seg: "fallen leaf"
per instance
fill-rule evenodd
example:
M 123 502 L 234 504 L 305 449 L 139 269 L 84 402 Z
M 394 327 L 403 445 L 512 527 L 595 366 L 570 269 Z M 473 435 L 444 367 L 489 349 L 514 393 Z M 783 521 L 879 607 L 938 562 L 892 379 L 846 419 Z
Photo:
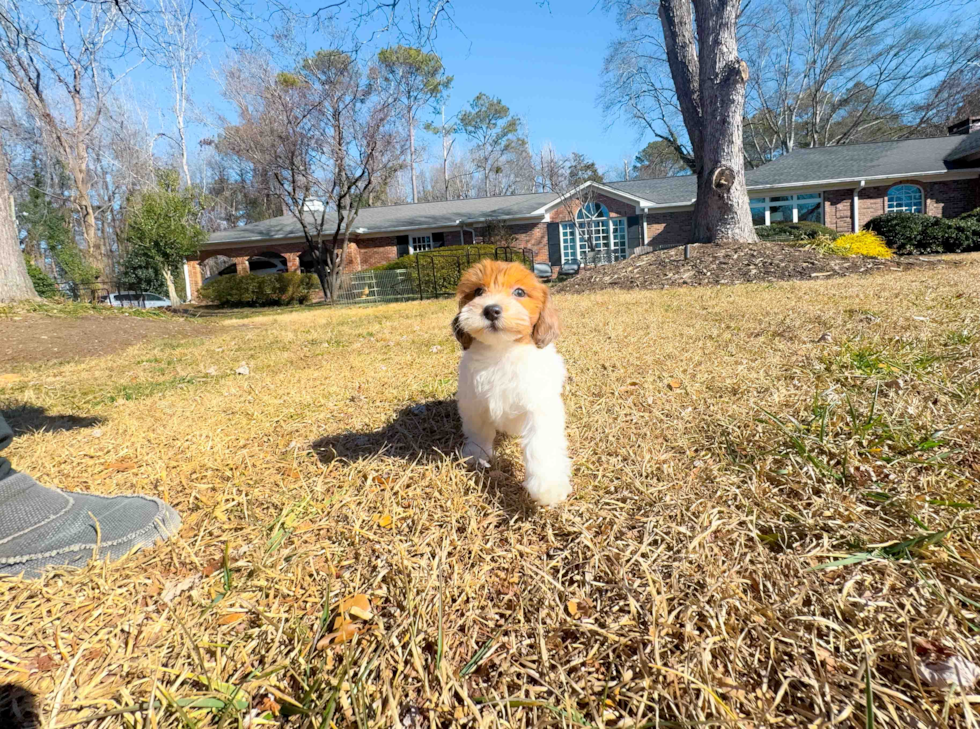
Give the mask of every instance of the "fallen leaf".
M 295 468 L 288 468 L 285 472 L 285 477 L 296 479 L 300 478 L 301 474 L 299 470 Z
M 579 608 L 578 603 L 574 600 L 570 600 L 567 604 L 567 608 L 569 613 L 574 617 L 578 616 Z
M 243 363 L 240 367 L 236 369 L 236 374 L 241 375 L 246 375 L 250 374 L 250 370 L 247 364 Z
M 248 613 L 242 612 L 238 612 L 234 613 L 229 613 L 219 618 L 218 623 L 220 625 L 229 625 L 240 621 L 248 617 Z
M 678 390 L 682 385 L 682 381 L 675 379 L 668 382 L 668 388 L 671 390 Z
M 393 523 L 392 516 L 388 514 L 381 516 L 378 522 L 378 525 L 383 528 L 391 528 Z
M 939 661 L 918 663 L 915 668 L 917 674 L 922 681 L 933 687 L 942 688 L 958 685 L 964 690 L 970 690 L 980 679 L 980 667 L 959 655 L 955 655 Z
M 138 464 L 134 462 L 127 462 L 121 461 L 119 462 L 114 462 L 107 465 L 107 468 L 112 471 L 123 472 L 132 470 L 137 468 Z
M 816 340 L 818 344 L 819 343 L 828 343 L 832 341 L 832 336 L 830 332 L 825 332 Z
M 261 712 L 269 712 L 276 716 L 278 716 L 281 706 L 275 700 L 272 694 L 267 694 L 258 705 L 257 709 Z
M 370 600 L 366 594 L 356 594 L 343 600 L 339 607 L 340 614 L 347 613 L 361 620 L 369 620 L 372 616 L 371 605 Z M 338 617 L 338 623 L 334 628 L 339 629 L 343 615 Z
M 204 569 L 203 572 L 204 576 L 210 576 L 222 568 L 224 563 L 224 558 L 217 558 L 209 563 Z
M 202 578 L 200 574 L 193 574 L 183 580 L 179 581 L 171 581 L 164 589 L 161 598 L 164 602 L 169 604 L 181 594 L 194 587 Z
M 54 658 L 48 654 L 44 654 L 37 657 L 28 665 L 28 669 L 30 672 L 41 671 L 47 672 L 53 669 L 58 665 Z
M 216 367 L 212 366 L 205 370 L 205 373 L 210 376 L 216 376 L 218 371 Z
M 350 640 L 362 631 L 362 627 L 352 623 L 346 623 L 340 629 L 325 636 L 317 643 L 316 648 L 321 650 L 327 647 L 331 644 L 338 644 Z

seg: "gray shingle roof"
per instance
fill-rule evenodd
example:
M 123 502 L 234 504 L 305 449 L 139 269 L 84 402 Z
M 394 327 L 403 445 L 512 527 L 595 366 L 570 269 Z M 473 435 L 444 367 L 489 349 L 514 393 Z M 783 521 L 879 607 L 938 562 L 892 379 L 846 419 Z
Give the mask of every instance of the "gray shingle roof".
M 961 142 L 944 158 L 948 162 L 957 162 L 964 161 L 968 158 L 977 156 L 980 152 L 980 130 L 961 137 Z
M 607 186 L 621 191 L 627 194 L 639 196 L 660 205 L 679 204 L 684 204 L 692 202 L 696 196 L 697 185 L 696 178 L 692 175 L 670 177 L 642 180 L 636 180 L 608 183 Z
M 530 194 L 387 206 L 361 209 L 354 226 L 370 232 L 376 232 L 453 226 L 458 221 L 478 221 L 490 218 L 516 217 L 529 215 L 558 198 L 555 193 L 537 193 Z M 292 214 L 275 218 L 212 234 L 209 240 L 211 244 L 249 241 L 302 236 L 302 231 Z
M 834 180 L 857 180 L 869 178 L 914 176 L 918 174 L 940 172 L 955 168 L 947 157 L 960 145 L 969 141 L 975 136 L 980 143 L 980 131 L 970 135 L 856 144 L 796 150 L 754 170 L 747 172 L 746 181 L 749 188 L 824 182 Z
M 848 145 L 797 150 L 745 174 L 749 191 L 776 187 L 886 177 L 906 177 L 955 169 L 980 167 L 980 130 L 967 135 Z M 473 223 L 490 218 L 510 218 L 530 215 L 559 198 L 553 192 L 366 208 L 360 211 L 355 226 L 370 233 L 455 226 L 458 221 Z M 661 205 L 686 205 L 692 203 L 696 195 L 696 178 L 691 175 L 605 183 L 607 187 Z M 210 235 L 209 244 L 223 244 L 300 237 L 303 233 L 291 214 Z

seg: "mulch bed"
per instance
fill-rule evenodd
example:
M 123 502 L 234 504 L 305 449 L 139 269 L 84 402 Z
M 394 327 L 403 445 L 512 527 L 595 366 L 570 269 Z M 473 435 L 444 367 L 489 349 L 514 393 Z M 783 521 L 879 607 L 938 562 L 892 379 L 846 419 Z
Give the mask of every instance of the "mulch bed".
M 772 282 L 839 277 L 883 271 L 897 271 L 926 266 L 930 268 L 947 263 L 938 257 L 896 257 L 888 260 L 859 257 L 841 257 L 826 254 L 812 248 L 788 245 L 780 242 L 762 241 L 752 244 L 705 244 L 691 246 L 691 259 L 684 261 L 682 247 L 634 257 L 618 263 L 584 270 L 576 277 L 555 285 L 554 292 L 581 293 L 612 288 L 627 289 L 658 289 L 691 286 L 708 286 L 760 282 Z

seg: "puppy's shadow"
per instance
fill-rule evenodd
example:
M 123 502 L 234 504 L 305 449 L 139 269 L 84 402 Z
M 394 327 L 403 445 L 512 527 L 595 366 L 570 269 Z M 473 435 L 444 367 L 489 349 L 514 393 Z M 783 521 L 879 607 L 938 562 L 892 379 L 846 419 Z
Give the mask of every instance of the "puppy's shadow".
M 338 460 L 353 461 L 374 456 L 397 458 L 410 463 L 431 463 L 457 457 L 464 440 L 456 402 L 452 400 L 433 400 L 402 408 L 388 424 L 377 430 L 362 432 L 351 431 L 323 437 L 312 443 L 312 449 L 322 464 Z M 485 484 L 490 494 L 509 517 L 525 516 L 533 509 L 521 485 L 514 475 L 508 458 L 497 457 L 493 469 L 477 470 L 477 481 Z
M 0 683 L 0 726 L 4 729 L 37 729 L 41 728 L 40 714 L 35 695 L 27 689 L 16 684 L 8 683 Z

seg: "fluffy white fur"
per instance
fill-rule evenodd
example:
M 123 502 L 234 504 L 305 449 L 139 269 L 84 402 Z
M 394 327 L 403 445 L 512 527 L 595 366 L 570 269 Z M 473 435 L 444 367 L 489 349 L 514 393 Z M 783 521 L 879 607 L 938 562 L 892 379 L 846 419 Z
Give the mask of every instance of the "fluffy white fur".
M 564 410 L 561 393 L 566 374 L 563 360 L 552 343 L 540 349 L 532 343 L 523 343 L 482 333 L 463 354 L 459 367 L 458 403 L 466 442 L 462 455 L 473 463 L 487 462 L 493 457 L 493 443 L 497 430 L 522 439 L 526 476 L 524 485 L 532 499 L 540 505 L 550 505 L 563 501 L 571 492 L 570 478 L 571 466 L 567 451 Z

